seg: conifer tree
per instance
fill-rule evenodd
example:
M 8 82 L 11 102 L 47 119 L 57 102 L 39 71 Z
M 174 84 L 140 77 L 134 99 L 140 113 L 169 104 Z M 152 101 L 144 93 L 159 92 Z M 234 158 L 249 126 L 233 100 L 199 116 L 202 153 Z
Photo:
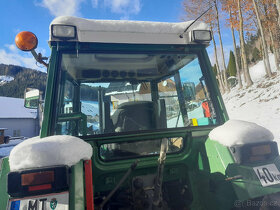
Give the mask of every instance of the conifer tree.
M 214 66 L 212 68 L 215 75 L 216 77 L 217 75 L 217 65 L 215 63 Z
M 236 66 L 234 53 L 231 51 L 230 52 L 228 67 L 227 66 L 229 76 L 236 76 L 237 71 Z

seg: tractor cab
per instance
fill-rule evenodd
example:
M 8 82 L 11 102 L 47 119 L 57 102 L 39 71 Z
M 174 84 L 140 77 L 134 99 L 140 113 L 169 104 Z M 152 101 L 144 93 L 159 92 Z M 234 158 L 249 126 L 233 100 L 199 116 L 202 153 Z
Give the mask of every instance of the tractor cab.
M 167 23 L 134 21 L 88 20 L 74 17 L 58 17 L 50 24 L 50 40 L 51 56 L 47 64 L 41 55 L 34 52 L 37 42 L 32 34 L 25 33 L 19 40 L 25 40 L 16 45 L 23 49 L 31 51 L 37 61 L 48 67 L 48 77 L 41 133 L 41 137 L 46 147 L 50 142 L 47 138 L 57 139 L 58 148 L 52 153 L 46 149 L 38 153 L 35 145 L 31 150 L 40 157 L 61 159 L 57 153 L 64 153 L 69 156 L 85 152 L 80 149 L 63 151 L 66 147 L 61 146 L 59 138 L 73 136 L 89 144 L 92 149 L 92 157 L 88 160 L 75 163 L 69 166 L 53 166 L 17 169 L 13 166 L 10 173 L 8 158 L 3 160 L 2 174 L 0 174 L 0 187 L 1 191 L 0 206 L 7 205 L 8 210 L 15 209 L 16 202 L 29 209 L 54 209 L 54 199 L 61 209 L 100 209 L 235 209 L 236 200 L 242 205 L 247 201 L 262 201 L 269 195 L 280 191 L 277 180 L 265 188 L 261 182 L 264 165 L 271 164 L 278 167 L 278 151 L 274 149 L 276 143 L 263 141 L 230 145 L 223 144 L 223 140 L 215 141 L 208 138 L 210 131 L 226 122 L 228 118 L 209 59 L 206 49 L 211 39 L 211 34 L 206 24 L 199 22 Z M 276 168 L 266 167 L 269 172 L 277 176 Z M 35 177 L 33 181 L 29 178 L 23 187 L 24 177 Z

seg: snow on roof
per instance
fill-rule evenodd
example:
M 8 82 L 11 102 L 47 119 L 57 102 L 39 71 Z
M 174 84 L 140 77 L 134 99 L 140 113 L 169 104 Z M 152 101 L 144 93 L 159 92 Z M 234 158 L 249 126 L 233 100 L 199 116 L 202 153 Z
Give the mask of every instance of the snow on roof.
M 209 138 L 215 141 L 217 141 L 221 144 L 225 146 L 230 146 L 234 145 L 252 143 L 261 142 L 272 141 L 274 138 L 273 134 L 267 129 L 254 123 L 238 120 L 229 120 L 221 126 L 218 127 L 212 130 L 209 134 Z
M 40 94 L 38 89 L 33 89 L 25 93 L 27 95 L 24 97 L 28 98 L 35 97 L 39 97 Z
M 147 43 L 156 44 L 161 43 L 166 44 L 170 43 L 177 44 L 185 44 L 189 42 L 188 38 L 188 33 L 185 33 L 183 39 L 178 36 L 194 21 L 175 23 L 160 22 L 140 21 L 116 20 L 93 20 L 87 19 L 68 16 L 61 16 L 54 19 L 51 23 L 52 26 L 56 24 L 67 25 L 71 25 L 76 26 L 78 35 L 78 41 L 83 42 L 92 42 L 135 43 Z M 208 26 L 205 22 L 198 21 L 191 26 L 189 30 L 208 30 Z M 50 27 L 50 41 L 57 41 L 60 40 L 51 36 L 51 26 Z
M 0 102 L 1 106 L 0 111 L 0 119 L 3 118 L 30 118 L 35 119 L 37 115 L 37 110 L 35 109 L 29 109 L 24 107 L 24 99 L 17 98 L 5 97 L 0 96 Z
M 92 154 L 92 146 L 81 139 L 76 137 L 63 135 L 57 135 L 44 138 L 36 137 L 28 139 L 19 144 L 13 148 L 10 154 L 9 161 L 11 171 L 14 171 L 32 168 L 43 167 L 58 165 L 66 165 L 71 166 L 76 164 L 81 160 L 87 160 L 91 158 Z
M 139 92 L 141 85 L 142 84 L 135 85 L 129 84 L 131 83 L 123 82 L 113 82 L 115 83 L 110 83 L 110 84 L 106 90 L 106 96 L 110 95 L 127 94 L 132 93 L 136 92 L 135 93 Z

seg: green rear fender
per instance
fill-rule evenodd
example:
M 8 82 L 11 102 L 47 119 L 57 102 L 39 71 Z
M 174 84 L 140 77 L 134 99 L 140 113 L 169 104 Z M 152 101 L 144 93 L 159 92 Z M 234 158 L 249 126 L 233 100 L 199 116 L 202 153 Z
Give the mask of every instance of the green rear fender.
M 254 170 L 253 167 L 269 164 L 275 164 L 279 171 L 280 168 L 280 157 L 277 157 L 274 161 L 256 163 L 249 165 L 236 164 L 228 148 L 222 145 L 215 141 L 208 139 L 205 144 L 206 151 L 208 156 L 212 182 L 216 183 L 214 188 L 227 188 L 227 190 L 221 190 L 224 191 L 231 190 L 233 193 L 232 198 L 239 201 L 243 201 L 256 198 L 275 193 L 280 192 L 280 184 L 263 187 Z M 225 195 L 217 193 L 218 198 L 220 201 L 219 196 L 222 198 L 227 198 Z M 235 202 L 232 199 L 228 202 Z M 223 185 L 220 184 L 223 183 Z
M 1 209 L 5 209 L 7 208 L 8 198 L 9 200 L 9 195 L 7 193 L 7 174 L 8 174 L 10 170 L 8 158 L 3 158 L 5 159 L 0 159 L 0 205 Z

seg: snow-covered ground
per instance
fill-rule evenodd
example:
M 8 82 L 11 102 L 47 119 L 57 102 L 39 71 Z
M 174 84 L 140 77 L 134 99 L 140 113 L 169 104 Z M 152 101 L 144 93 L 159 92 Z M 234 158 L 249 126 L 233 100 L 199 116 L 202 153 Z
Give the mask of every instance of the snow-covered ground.
M 239 90 L 238 86 L 232 89 L 230 92 L 223 95 L 224 100 L 230 119 L 237 119 L 244 120 L 257 123 L 258 124 L 269 129 L 274 135 L 274 140 L 276 140 L 280 147 L 280 79 L 280 72 L 276 72 L 275 62 L 272 54 L 270 54 L 270 61 L 272 70 L 275 74 L 272 79 L 265 78 L 265 73 L 263 61 L 259 62 L 254 66 L 250 68 L 250 74 L 254 83 L 251 87 Z
M 7 144 L 1 144 L 0 147 L 0 158 L 3 157 L 8 156 L 15 145 L 16 145 L 22 142 L 23 141 L 25 140 L 21 139 L 18 139 L 16 140 L 9 140 L 11 141 Z

